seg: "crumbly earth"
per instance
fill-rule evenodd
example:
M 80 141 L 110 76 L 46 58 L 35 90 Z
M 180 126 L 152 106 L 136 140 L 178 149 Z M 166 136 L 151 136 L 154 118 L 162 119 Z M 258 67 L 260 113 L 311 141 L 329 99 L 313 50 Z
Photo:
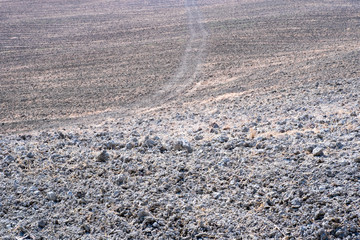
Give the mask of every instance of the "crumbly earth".
M 166 1 L 58 1 L 34 1 L 28 6 L 19 1 L 1 2 L 0 67 L 5 70 L 0 73 L 0 239 L 360 239 L 360 127 L 359 16 L 360 4 L 353 0 L 259 1 L 206 0 Z
M 91 125 L 78 125 L 19 135 L 5 135 L 1 137 L 0 168 L 0 235 L 7 239 L 21 238 L 40 239 L 263 239 L 267 238 L 286 239 L 360 239 L 360 103 L 359 99 L 360 79 L 349 79 L 271 88 L 260 91 L 251 91 L 214 98 L 195 104 L 189 102 L 179 106 L 170 106 L 141 113 L 129 118 L 109 118 L 102 123 Z

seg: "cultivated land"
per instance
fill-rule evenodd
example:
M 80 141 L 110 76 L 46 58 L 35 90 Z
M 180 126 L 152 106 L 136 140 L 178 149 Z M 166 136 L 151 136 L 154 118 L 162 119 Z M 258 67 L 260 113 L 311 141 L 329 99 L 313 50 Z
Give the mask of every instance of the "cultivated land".
M 258 1 L 202 0 L 168 1 L 0 1 L 0 236 L 4 239 L 301 239 L 360 239 L 360 3 L 352 0 Z

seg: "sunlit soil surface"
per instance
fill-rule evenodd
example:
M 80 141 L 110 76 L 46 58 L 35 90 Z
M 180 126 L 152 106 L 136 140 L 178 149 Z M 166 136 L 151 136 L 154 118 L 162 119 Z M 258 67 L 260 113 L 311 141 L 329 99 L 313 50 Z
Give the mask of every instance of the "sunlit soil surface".
M 360 76 L 359 69 L 360 7 L 357 1 L 274 1 L 268 2 L 256 1 L 203 1 L 188 0 L 184 1 L 47 1 L 33 1 L 25 3 L 21 1 L 1 1 L 0 16 L 0 126 L 1 132 L 27 130 L 42 127 L 53 122 L 111 112 L 126 114 L 126 109 L 136 110 L 145 107 L 159 106 L 169 102 L 197 101 L 207 97 L 297 82 L 301 84 L 305 82 L 355 78 Z

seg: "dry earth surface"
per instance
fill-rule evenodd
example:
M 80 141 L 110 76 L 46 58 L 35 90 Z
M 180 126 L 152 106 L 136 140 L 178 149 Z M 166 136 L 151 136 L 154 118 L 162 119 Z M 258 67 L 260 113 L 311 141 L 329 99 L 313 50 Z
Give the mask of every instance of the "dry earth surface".
M 259 1 L 255 0 L 115 1 L 111 0 L 71 1 L 12 1 L 0 0 L 0 238 L 5 239 L 360 239 L 360 2 L 352 0 Z

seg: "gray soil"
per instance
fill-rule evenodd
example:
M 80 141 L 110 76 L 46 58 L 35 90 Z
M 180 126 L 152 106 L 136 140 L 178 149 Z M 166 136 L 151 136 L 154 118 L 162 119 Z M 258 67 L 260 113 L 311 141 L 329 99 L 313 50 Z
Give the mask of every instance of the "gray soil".
M 125 104 L 117 108 L 109 102 L 116 90 L 99 81 L 96 89 L 90 89 L 102 97 L 101 101 L 86 106 L 93 111 L 81 110 L 83 98 L 69 92 L 76 106 L 68 110 L 77 116 L 66 115 L 66 104 L 58 109 L 65 112 L 62 119 L 60 112 L 51 113 L 39 103 L 26 110 L 36 117 L 29 119 L 18 117 L 29 104 L 25 98 L 21 107 L 17 105 L 10 86 L 19 86 L 18 93 L 26 96 L 29 86 L 13 80 L 25 74 L 33 82 L 42 76 L 36 69 L 33 78 L 29 72 L 15 72 L 16 66 L 26 63 L 10 62 L 11 53 L 2 50 L 1 57 L 10 61 L 0 63 L 8 69 L 0 74 L 4 77 L 0 97 L 2 126 L 0 134 L 0 239 L 350 239 L 360 239 L 360 117 L 359 28 L 358 3 L 354 1 L 304 1 L 279 12 L 283 2 L 278 0 L 269 5 L 260 1 L 207 1 L 186 0 L 173 14 L 186 16 L 184 23 L 187 27 L 185 44 L 181 45 L 182 53 L 176 58 L 171 74 L 158 82 L 152 82 L 152 87 L 135 98 L 128 97 Z M 39 114 L 41 108 L 43 113 L 54 121 L 45 125 Z M 141 11 L 136 5 L 124 5 L 133 12 Z M 39 96 L 39 85 L 34 86 L 32 94 Z M 69 78 L 75 77 L 75 70 L 68 69 Z M 267 27 L 275 22 L 276 34 Z M 139 89 L 123 85 L 123 91 Z M 52 101 L 50 96 L 43 101 L 46 106 Z M 154 5 L 159 4 L 167 11 L 169 7 L 155 1 Z M 57 94 L 62 94 L 60 85 L 56 85 Z M 128 56 L 143 59 L 134 52 Z M 110 110 L 104 114 L 104 103 Z M 142 64 L 135 62 L 134 69 Z M 238 10 L 242 15 L 234 17 Z M 103 90 L 109 88 L 108 96 Z M 51 68 L 47 72 L 55 74 Z

